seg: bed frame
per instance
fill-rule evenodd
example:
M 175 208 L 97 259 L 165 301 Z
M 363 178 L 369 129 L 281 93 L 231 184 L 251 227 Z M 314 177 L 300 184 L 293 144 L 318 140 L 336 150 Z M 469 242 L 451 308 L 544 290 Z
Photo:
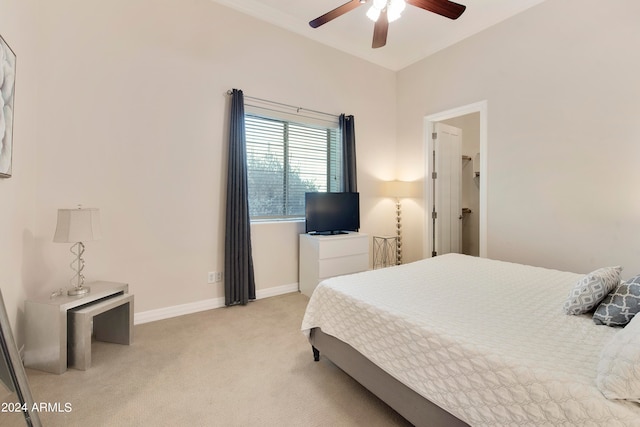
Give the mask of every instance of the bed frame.
M 444 427 L 469 426 L 467 424 L 448 412 L 423 397 L 387 373 L 349 345 L 332 336 L 323 333 L 320 328 L 313 328 L 310 332 L 310 339 L 315 361 L 319 361 L 320 352 L 336 365 L 383 401 L 415 426 Z

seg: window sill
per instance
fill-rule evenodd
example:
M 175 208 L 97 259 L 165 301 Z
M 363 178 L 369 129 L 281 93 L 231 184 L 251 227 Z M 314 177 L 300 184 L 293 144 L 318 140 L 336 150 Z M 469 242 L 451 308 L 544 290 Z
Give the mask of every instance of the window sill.
M 281 219 L 258 219 L 250 220 L 250 224 L 253 225 L 271 224 L 294 223 L 304 223 L 305 219 L 303 218 L 285 218 Z

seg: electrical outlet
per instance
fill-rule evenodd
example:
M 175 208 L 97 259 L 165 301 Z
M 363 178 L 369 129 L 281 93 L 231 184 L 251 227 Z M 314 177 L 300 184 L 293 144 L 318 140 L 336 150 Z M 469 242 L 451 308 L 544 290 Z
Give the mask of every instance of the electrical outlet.
M 207 281 L 207 283 L 211 284 L 215 283 L 220 282 L 223 280 L 223 273 L 221 272 L 208 272 Z

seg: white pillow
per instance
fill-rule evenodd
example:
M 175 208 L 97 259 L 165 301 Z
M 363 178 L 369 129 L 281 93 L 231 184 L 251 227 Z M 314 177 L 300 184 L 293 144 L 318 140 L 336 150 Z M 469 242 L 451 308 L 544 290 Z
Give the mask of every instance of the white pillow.
M 605 267 L 594 271 L 586 275 L 576 283 L 570 292 L 563 306 L 564 312 L 571 315 L 577 315 L 587 313 L 597 306 L 607 295 L 619 285 L 620 281 L 620 274 L 623 268 L 619 266 L 613 267 Z
M 601 353 L 597 371 L 596 385 L 607 399 L 621 399 L 640 403 L 640 315 L 636 315 L 624 328 L 617 332 Z

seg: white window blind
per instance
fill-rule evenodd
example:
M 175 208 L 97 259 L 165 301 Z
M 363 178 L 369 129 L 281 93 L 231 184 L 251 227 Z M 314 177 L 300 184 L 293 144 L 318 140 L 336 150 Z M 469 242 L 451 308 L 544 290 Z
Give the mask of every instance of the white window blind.
M 342 153 L 338 128 L 293 122 L 279 118 L 271 118 L 247 112 L 245 120 L 247 151 L 249 204 L 250 218 L 255 219 L 283 219 L 304 217 L 304 192 L 321 191 L 340 191 L 342 167 Z

